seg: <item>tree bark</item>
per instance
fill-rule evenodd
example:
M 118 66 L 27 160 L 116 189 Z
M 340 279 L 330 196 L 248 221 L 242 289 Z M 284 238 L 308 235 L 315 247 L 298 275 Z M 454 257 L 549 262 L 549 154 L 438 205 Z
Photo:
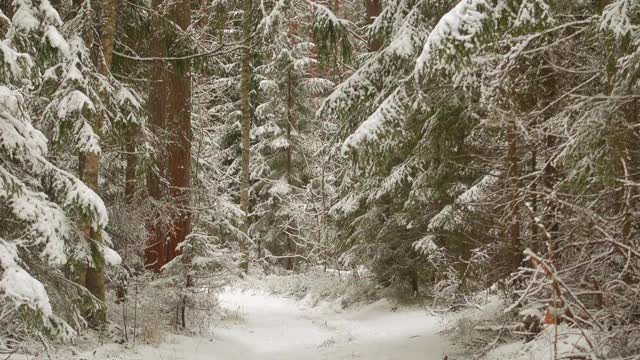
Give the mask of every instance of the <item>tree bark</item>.
M 511 266 L 512 271 L 517 270 L 523 260 L 520 227 L 519 210 L 520 192 L 519 171 L 518 169 L 519 165 L 518 148 L 517 129 L 515 123 L 509 123 L 507 130 L 507 135 L 508 151 L 507 155 L 508 167 L 508 176 L 511 187 L 510 212 L 511 221 L 510 228 Z
M 124 195 L 125 203 L 131 204 L 136 190 L 136 173 L 138 161 L 136 141 L 136 137 L 138 136 L 138 131 L 137 127 L 130 127 L 127 132 L 125 143 L 125 174 Z M 105 52 L 104 57 L 105 63 L 110 65 L 112 60 L 113 52 L 111 46 L 111 50 L 108 54 Z M 115 32 L 115 21 L 113 24 L 109 24 L 110 28 L 112 27 Z M 113 43 L 113 37 L 107 40 Z M 115 7 L 111 11 L 116 11 Z
M 366 18 L 366 23 L 370 25 L 372 24 L 377 16 L 379 16 L 382 10 L 382 5 L 381 0 L 365 0 Z M 377 51 L 381 48 L 383 44 L 380 39 L 370 39 L 368 46 L 369 51 L 373 52 Z
M 136 188 L 136 179 L 137 161 L 138 161 L 136 152 L 137 150 L 135 138 L 135 135 L 131 134 L 128 137 L 125 147 L 125 151 L 126 153 L 125 158 L 126 162 L 125 173 L 125 183 L 124 194 L 126 204 L 131 204 Z
M 293 87 L 290 67 L 287 72 L 287 138 L 289 145 L 286 150 L 286 177 L 287 185 L 291 186 L 292 182 L 292 168 L 293 146 L 293 133 L 296 128 L 296 120 L 293 112 L 294 106 Z M 287 252 L 286 270 L 295 270 L 297 250 L 296 244 L 292 234 L 295 234 L 296 228 L 289 214 L 287 215 L 286 224 L 287 232 L 286 236 Z
M 150 73 L 150 83 L 147 103 L 148 125 L 156 140 L 154 144 L 155 152 L 155 159 L 157 171 L 148 171 L 146 182 L 148 195 L 153 199 L 155 208 L 146 224 L 148 235 L 147 245 L 145 249 L 145 266 L 152 271 L 159 272 L 165 262 L 165 241 L 163 227 L 160 217 L 161 210 L 158 206 L 164 194 L 161 184 L 161 179 L 165 173 L 165 156 L 164 151 L 158 151 L 164 142 L 166 125 L 166 113 L 167 85 L 168 73 L 163 60 L 154 60 L 151 66 Z M 162 29 L 163 24 L 161 17 L 155 16 L 152 20 L 152 30 L 150 38 L 150 56 L 160 58 L 168 56 L 168 44 Z M 164 0 L 153 0 L 152 5 L 158 12 Z
M 92 263 L 87 266 L 86 273 L 86 287 L 99 301 L 104 302 L 106 298 L 105 288 L 104 257 L 99 245 L 101 241 L 101 230 L 94 231 L 88 222 L 84 224 L 84 234 L 90 239 L 91 249 Z M 105 77 L 109 76 L 112 57 L 116 18 L 116 0 L 104 0 L 102 3 L 102 14 L 100 30 L 101 34 L 101 47 L 103 58 L 98 65 L 98 72 Z M 81 156 L 81 160 L 83 164 L 81 174 L 82 178 L 89 187 L 97 193 L 99 189 L 100 153 L 86 153 Z M 89 319 L 91 324 L 96 327 L 104 326 L 106 322 L 106 307 L 101 306 L 93 312 Z M 103 120 L 100 115 L 96 115 L 93 126 L 94 132 L 100 137 L 102 134 Z
M 167 251 L 167 262 L 172 260 L 181 253 L 179 246 L 191 232 L 191 214 L 190 209 L 191 141 L 192 137 L 191 128 L 191 71 L 189 59 L 172 62 L 170 75 L 168 83 L 169 89 L 167 129 L 169 138 L 167 144 L 167 154 L 168 158 L 167 175 L 170 186 L 169 191 L 170 201 L 177 208 L 172 217 L 171 228 L 169 234 L 169 245 Z M 190 25 L 191 11 L 191 0 L 181 0 L 176 3 L 174 11 L 176 23 L 181 29 L 186 31 Z
M 92 229 L 91 224 L 89 220 L 84 220 L 82 227 L 83 234 L 90 243 L 91 254 L 91 259 L 90 263 L 86 264 L 83 273 L 78 276 L 81 282 L 89 291 L 94 296 L 100 301 L 104 303 L 106 299 L 104 268 L 104 256 L 98 244 L 102 241 L 100 229 L 96 231 Z M 82 179 L 93 191 L 98 192 L 99 164 L 99 155 L 95 153 L 88 153 L 82 156 L 84 163 Z M 92 327 L 99 328 L 106 324 L 106 308 L 102 305 L 85 313 L 88 321 Z M 99 134 L 98 130 L 100 126 L 98 118 L 94 126 L 94 131 Z
M 101 40 L 103 60 L 99 65 L 98 69 L 100 74 L 104 76 L 108 75 L 111 69 L 113 50 L 113 45 L 115 34 L 116 19 L 118 2 L 117 0 L 102 0 L 102 13 L 101 36 Z
M 241 129 L 242 158 L 240 192 L 240 208 L 243 214 L 240 220 L 240 229 L 244 237 L 240 242 L 243 258 L 241 266 L 244 271 L 248 273 L 249 257 L 249 229 L 250 225 L 249 208 L 250 166 L 250 139 L 251 119 L 252 113 L 250 99 L 252 86 L 251 81 L 252 74 L 251 55 L 251 38 L 253 22 L 252 17 L 252 12 L 253 4 L 252 0 L 243 0 L 243 37 L 244 35 L 241 65 L 241 110 L 242 116 Z

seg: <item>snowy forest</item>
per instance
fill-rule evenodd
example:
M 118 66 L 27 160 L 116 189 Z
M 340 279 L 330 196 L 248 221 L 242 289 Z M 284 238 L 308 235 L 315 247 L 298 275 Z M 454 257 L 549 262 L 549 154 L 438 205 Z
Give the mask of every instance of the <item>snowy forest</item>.
M 640 360 L 640 0 L 0 0 L 0 359 L 143 360 L 362 359 L 431 360 Z

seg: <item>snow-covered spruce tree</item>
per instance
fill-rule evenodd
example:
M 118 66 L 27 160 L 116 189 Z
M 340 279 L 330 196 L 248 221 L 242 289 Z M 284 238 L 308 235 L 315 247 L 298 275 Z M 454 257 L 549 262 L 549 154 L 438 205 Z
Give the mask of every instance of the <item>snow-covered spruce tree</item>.
M 383 179 L 390 174 L 386 182 L 400 188 L 407 179 L 414 179 L 406 195 L 393 198 L 407 200 L 400 202 L 406 213 L 404 221 L 414 238 L 427 236 L 415 243 L 416 247 L 431 251 L 442 248 L 442 241 L 446 239 L 446 248 L 453 259 L 463 259 L 457 270 L 463 281 L 468 275 L 468 262 L 474 247 L 502 234 L 499 229 L 493 230 L 491 221 L 480 222 L 481 226 L 454 229 L 445 222 L 464 223 L 461 219 L 450 218 L 456 213 L 451 207 L 472 195 L 478 189 L 474 184 L 487 182 L 489 177 L 507 173 L 500 164 L 485 164 L 474 160 L 474 155 L 481 155 L 485 151 L 493 152 L 490 146 L 483 149 L 484 141 L 501 134 L 494 128 L 477 127 L 478 121 L 487 116 L 489 110 L 476 100 L 482 96 L 480 73 L 490 71 L 486 58 L 476 62 L 471 52 L 497 39 L 502 29 L 508 29 L 514 35 L 528 27 L 535 28 L 537 20 L 520 19 L 527 14 L 540 14 L 544 21 L 544 3 L 470 1 L 452 2 L 435 18 L 430 10 L 435 4 L 428 1 L 416 5 L 412 10 L 416 14 L 431 15 L 436 24 L 431 32 L 422 31 L 422 40 L 413 47 L 414 60 L 419 55 L 416 68 L 411 67 L 405 80 L 392 87 L 374 102 L 375 111 L 363 113 L 368 117 L 345 141 L 343 150 L 347 152 L 359 151 L 355 160 L 368 170 L 382 171 Z M 340 104 L 340 98 L 352 99 L 337 91 L 322 107 L 328 111 L 347 108 Z M 515 224 L 512 232 L 511 257 L 518 267 L 521 249 Z M 374 192 L 386 192 L 389 186 L 371 185 Z M 413 144 L 406 135 L 414 133 Z M 418 209 L 412 209 L 410 205 L 418 203 Z M 356 78 L 356 84 L 367 82 Z
M 101 29 L 104 37 L 96 39 L 97 30 L 94 24 L 97 17 L 93 2 L 85 1 L 76 9 L 75 16 L 65 26 L 63 32 L 69 40 L 62 38 L 58 39 L 59 61 L 46 69 L 39 93 L 41 100 L 43 126 L 51 129 L 52 136 L 60 156 L 71 155 L 77 158 L 77 167 L 79 175 L 94 191 L 99 191 L 101 159 L 104 155 L 103 146 L 109 144 L 109 139 L 117 139 L 116 134 L 121 134 L 139 126 L 138 113 L 140 109 L 139 101 L 133 91 L 116 81 L 110 74 L 112 41 L 105 38 L 108 29 Z M 83 284 L 101 301 L 106 300 L 105 267 L 104 260 L 96 250 L 94 245 L 86 249 L 78 249 L 76 278 L 79 283 Z M 106 321 L 106 308 L 90 316 L 93 324 L 97 326 Z M 96 242 L 109 241 L 83 225 L 85 235 Z M 93 49 L 89 47 L 96 43 L 100 45 Z
M 451 232 L 439 235 L 436 223 L 429 225 L 431 217 L 443 210 L 450 210 L 448 205 L 486 176 L 508 173 L 495 164 L 471 164 L 474 153 L 481 154 L 478 141 L 496 135 L 494 128 L 481 128 L 474 130 L 479 120 L 486 116 L 488 109 L 480 106 L 476 99 L 481 97 L 480 72 L 492 69 L 486 63 L 475 63 L 470 52 L 494 41 L 503 29 L 509 29 L 511 35 L 515 35 L 544 21 L 546 5 L 540 2 L 481 1 L 441 2 L 424 1 L 414 4 L 402 3 L 388 6 L 374 24 L 378 30 L 397 28 L 396 32 L 385 30 L 392 35 L 391 42 L 344 83 L 323 105 L 319 114 L 350 116 L 360 114 L 355 123 L 363 122 L 345 141 L 342 151 L 349 152 L 359 151 L 354 161 L 386 183 L 370 182 L 369 186 L 364 185 L 358 202 L 363 205 L 377 197 L 369 195 L 405 188 L 404 195 L 393 197 L 405 212 L 404 219 L 398 223 L 401 228 L 408 227 L 411 234 L 401 236 L 409 239 L 428 235 L 415 246 L 430 249 L 438 246 L 432 242 L 438 238 L 451 240 L 447 244 L 454 258 L 468 259 L 473 244 L 466 241 L 467 235 L 455 237 Z M 391 64 L 384 65 L 385 56 L 398 53 L 399 48 L 409 61 L 417 60 L 417 67 L 405 66 L 395 71 Z M 518 243 L 517 223 L 512 230 L 511 256 L 517 269 L 522 248 Z M 417 28 L 412 21 L 421 16 L 428 21 L 420 21 L 426 28 Z M 357 75 L 379 67 L 383 69 L 363 78 Z M 379 223 L 379 219 L 369 219 L 363 228 L 368 229 L 371 223 Z M 362 96 L 368 91 L 357 91 L 360 87 L 370 90 L 370 97 Z M 475 234 L 498 234 L 484 229 Z M 426 31 L 430 20 L 434 27 L 432 31 Z M 342 204 L 337 203 L 336 214 L 341 212 Z M 410 239 L 405 246 L 406 251 L 411 251 Z M 528 16 L 540 16 L 541 20 L 524 18 Z M 370 211 L 361 208 L 363 215 L 371 215 Z M 459 269 L 461 275 L 468 273 L 463 267 Z M 347 202 L 353 204 L 354 194 L 351 195 Z M 388 78 L 376 74 L 391 74 Z M 369 79 L 379 79 L 378 85 Z M 387 14 L 401 14 L 390 18 Z M 410 184 L 406 180 L 418 178 Z M 397 215 L 398 210 L 388 212 Z M 375 258 L 368 254 L 363 258 Z M 378 205 L 387 206 L 384 201 Z M 367 181 L 376 177 L 368 176 Z M 370 234 L 362 237 L 371 238 Z
M 618 315 L 620 307 L 634 307 L 627 300 L 631 295 L 628 291 L 634 287 L 637 271 L 632 268 L 638 260 L 618 250 L 620 246 L 635 246 L 637 239 L 637 230 L 629 224 L 637 207 L 632 184 L 637 182 L 634 169 L 638 168 L 637 133 L 632 129 L 638 123 L 634 102 L 629 98 L 637 95 L 637 90 L 628 76 L 636 72 L 632 54 L 637 51 L 636 29 L 639 6 L 637 2 L 612 1 L 596 5 L 584 4 L 573 9 L 573 13 L 588 14 L 594 20 L 582 22 L 581 18 L 564 17 L 565 10 L 560 7 L 553 7 L 556 19 L 563 18 L 557 26 L 572 27 L 571 32 L 554 34 L 553 42 L 564 41 L 564 48 L 553 47 L 556 56 L 549 58 L 557 79 L 553 105 L 548 106 L 554 115 L 549 118 L 545 136 L 553 141 L 548 141 L 550 171 L 543 172 L 548 188 L 544 187 L 541 196 L 544 206 L 537 222 L 545 237 L 546 248 L 537 250 L 532 246 L 528 254 L 534 261 L 530 276 L 538 266 L 547 267 L 553 275 L 547 281 L 563 284 L 561 291 L 547 289 L 547 314 L 553 314 L 557 321 L 591 329 L 594 333 L 589 337 L 594 346 L 591 352 L 609 354 L 606 356 L 624 356 L 637 352 L 637 335 L 629 330 L 639 326 L 634 320 Z M 605 324 L 620 323 L 625 330 L 611 334 Z M 602 288 L 602 296 L 585 297 L 576 294 Z M 588 324 L 577 321 L 577 313 L 592 319 Z M 571 60 L 562 57 L 569 50 L 579 55 Z M 621 278 L 628 286 L 620 288 L 616 284 Z M 539 297 L 523 302 L 531 307 Z M 562 95 L 572 91 L 577 95 L 569 97 Z M 577 70 L 585 68 L 592 70 L 582 73 Z M 532 279 L 531 284 L 539 284 L 539 279 Z M 561 300 L 548 301 L 553 295 Z M 597 34 L 598 41 L 594 41 L 593 34 Z M 565 130 L 558 129 L 561 123 Z
M 243 212 L 240 209 L 240 175 L 242 167 L 240 94 L 240 61 L 241 55 L 239 51 L 230 51 L 208 60 L 202 70 L 202 74 L 194 84 L 193 128 L 194 140 L 192 144 L 192 152 L 194 159 L 194 168 L 193 201 L 198 214 L 194 219 L 194 232 L 198 238 L 208 237 L 214 246 L 226 247 L 231 253 L 230 259 L 242 264 L 246 252 L 242 250 L 245 235 L 241 230 Z M 199 42 L 213 48 L 226 44 L 239 44 L 242 40 L 242 13 L 237 8 L 241 3 L 230 1 L 222 1 L 211 4 L 205 23 L 201 25 Z
M 0 178 L 0 197 L 2 204 L 0 235 L 2 247 L 2 292 L 7 302 L 4 306 L 15 306 L 17 310 L 11 323 L 5 324 L 8 330 L 17 324 L 26 324 L 46 334 L 66 338 L 72 337 L 75 333 L 69 322 L 77 329 L 84 325 L 83 314 L 88 304 L 95 304 L 94 298 L 86 289 L 67 280 L 63 266 L 76 256 L 79 250 L 92 248 L 110 263 L 116 263 L 120 260 L 117 254 L 103 244 L 84 237 L 77 226 L 77 219 L 82 218 L 95 233 L 102 233 L 107 223 L 107 212 L 100 198 L 76 177 L 52 164 L 47 158 L 47 141 L 43 134 L 32 126 L 34 94 L 29 90 L 43 81 L 41 60 L 56 58 L 67 44 L 56 28 L 62 24 L 59 16 L 47 1 L 17 1 L 13 20 L 6 37 L 0 44 L 2 51 L 2 79 L 0 109 L 2 128 L 0 132 L 2 161 L 2 174 Z
M 637 234 L 629 222 L 635 207 L 633 184 L 637 152 L 632 128 L 636 122 L 633 107 L 635 66 L 634 23 L 639 5 L 633 1 L 568 4 L 554 1 L 470 1 L 455 2 L 427 36 L 414 71 L 345 142 L 345 149 L 360 161 L 370 159 L 366 154 L 395 153 L 400 150 L 398 136 L 406 136 L 411 119 L 429 112 L 415 101 L 442 111 L 446 108 L 433 91 L 440 85 L 438 78 L 450 85 L 439 89 L 448 100 L 461 94 L 474 101 L 465 108 L 475 126 L 456 137 L 463 146 L 472 146 L 481 150 L 468 159 L 467 169 L 474 169 L 464 187 L 427 220 L 426 238 L 415 245 L 430 251 L 452 252 L 453 243 L 438 243 L 437 236 L 450 239 L 457 231 L 479 246 L 472 250 L 499 271 L 488 280 L 507 279 L 509 272 L 520 269 L 508 287 L 518 289 L 516 306 L 536 307 L 547 311 L 547 320 L 594 330 L 589 341 L 593 348 L 583 350 L 594 354 L 608 352 L 617 356 L 631 354 L 633 335 L 611 337 L 604 324 L 622 321 L 616 315 L 618 306 L 631 296 L 625 289 L 633 288 L 637 257 L 620 249 L 630 249 Z M 436 124 L 428 121 L 421 125 L 426 140 Z M 638 327 L 633 321 L 623 320 L 626 331 Z M 457 118 L 448 115 L 438 122 L 448 125 Z M 335 210 L 360 208 L 342 206 L 354 203 L 344 200 Z M 627 283 L 621 289 L 614 285 L 614 277 Z M 431 180 L 434 175 L 421 169 L 417 172 Z M 456 169 L 453 174 L 464 177 L 464 169 Z M 428 142 L 430 147 L 443 136 L 439 135 Z M 397 154 L 404 159 L 412 159 L 411 155 Z M 487 269 L 478 274 L 486 277 Z M 448 146 L 448 151 L 460 149 Z
M 413 243 L 422 237 L 426 231 L 426 219 L 451 197 L 464 190 L 465 182 L 469 183 L 470 173 L 457 173 L 464 165 L 465 146 L 464 135 L 473 125 L 474 120 L 468 121 L 474 105 L 462 96 L 442 91 L 447 88 L 446 81 L 436 79 L 430 95 L 434 96 L 434 104 L 428 104 L 426 95 L 418 93 L 415 87 L 405 86 L 403 80 L 409 76 L 430 28 L 439 18 L 434 9 L 444 10 L 444 5 L 425 1 L 415 3 L 390 1 L 372 25 L 370 37 L 382 43 L 382 48 L 376 52 L 325 101 L 318 112 L 318 117 L 329 117 L 341 119 L 343 132 L 339 138 L 343 139 L 371 114 L 371 119 L 390 117 L 403 120 L 404 124 L 371 146 L 351 158 L 353 165 L 340 177 L 342 197 L 331 209 L 337 229 L 334 243 L 338 251 L 343 253 L 343 262 L 354 266 L 363 264 L 371 268 L 383 284 L 404 283 L 417 292 L 419 272 L 428 277 L 427 268 L 420 269 L 419 254 L 413 250 Z M 356 133 L 347 139 L 343 152 L 362 140 Z M 439 124 L 439 119 L 449 119 L 449 125 Z M 384 111 L 374 111 L 378 107 L 388 106 Z M 400 106 L 391 103 L 402 101 Z
M 460 2 L 441 19 L 427 39 L 416 67 L 414 80 L 423 93 L 432 87 L 433 79 L 443 75 L 452 82 L 455 90 L 477 95 L 481 100 L 473 117 L 482 120 L 465 142 L 471 142 L 484 149 L 484 158 L 491 161 L 473 161 L 472 168 L 480 169 L 467 185 L 471 187 L 470 192 L 464 191 L 453 202 L 448 201 L 440 213 L 429 222 L 428 234 L 424 242 L 415 244 L 429 250 L 434 233 L 450 237 L 452 231 L 462 231 L 465 236 L 476 241 L 486 234 L 484 242 L 492 247 L 490 261 L 495 265 L 496 272 L 488 277 L 489 281 L 500 279 L 520 266 L 524 240 L 532 240 L 536 236 L 528 232 L 536 226 L 525 227 L 529 217 L 521 205 L 525 196 L 522 190 L 528 187 L 521 178 L 537 160 L 536 153 L 526 154 L 517 124 L 524 123 L 543 124 L 543 115 L 538 111 L 549 103 L 551 76 L 542 77 L 544 63 L 532 56 L 522 60 L 522 65 L 517 67 L 518 37 L 524 33 L 540 31 L 552 22 L 548 13 L 549 6 L 542 2 L 499 2 Z M 460 218 L 465 215 L 480 214 L 487 209 L 473 204 L 492 201 L 495 210 L 484 212 L 484 219 Z M 369 121 L 374 133 L 385 122 L 390 125 L 398 121 L 391 116 Z M 512 61 L 509 65 L 499 66 L 501 59 Z M 493 193 L 481 189 L 492 183 Z M 515 53 L 503 53 L 504 44 Z M 531 142 L 526 145 L 539 147 L 540 143 Z M 490 139 L 500 139 L 494 147 Z M 391 96 L 390 105 L 399 103 Z M 463 280 L 469 275 L 466 267 Z M 384 112 L 384 106 L 376 111 Z M 358 139 L 358 130 L 353 137 Z M 475 75 L 485 73 L 483 77 Z
M 110 124 L 102 139 L 101 147 L 100 194 L 108 207 L 110 222 L 107 230 L 111 236 L 114 246 L 123 259 L 123 265 L 130 270 L 116 269 L 117 274 L 106 274 L 111 278 L 126 285 L 126 278 L 132 273 L 141 274 L 144 267 L 144 250 L 147 238 L 145 222 L 153 208 L 152 203 L 144 190 L 144 176 L 153 169 L 155 164 L 152 160 L 154 149 L 149 141 L 152 137 L 146 124 L 145 95 L 149 83 L 140 80 L 148 77 L 148 67 L 119 55 L 132 53 L 144 54 L 149 45 L 145 39 L 150 27 L 150 17 L 147 11 L 134 2 L 118 2 L 115 27 L 116 48 L 112 60 L 108 81 L 115 93 L 116 103 L 111 103 L 108 109 Z M 95 38 L 99 32 L 97 26 L 101 22 L 92 20 L 100 17 L 99 9 L 92 11 L 93 17 L 77 17 L 77 29 L 82 29 L 83 39 Z M 101 56 L 90 50 L 91 57 L 95 64 L 99 64 Z M 122 293 L 127 288 L 119 287 L 118 291 Z M 114 93 L 106 93 L 113 100 Z
M 250 99 L 252 118 L 252 127 L 250 133 L 250 173 L 249 204 L 250 238 L 241 241 L 250 241 L 252 254 L 264 260 L 281 258 L 287 238 L 281 238 L 269 245 L 265 244 L 277 232 L 287 228 L 280 226 L 279 230 L 267 225 L 274 218 L 269 214 L 274 205 L 269 190 L 277 179 L 287 182 L 286 169 L 288 148 L 284 147 L 274 148 L 276 138 L 287 140 L 287 125 L 289 120 L 295 120 L 289 135 L 297 149 L 291 149 L 292 159 L 302 166 L 300 170 L 291 162 L 290 172 L 298 183 L 297 194 L 287 206 L 287 198 L 278 206 L 299 208 L 291 213 L 296 215 L 300 232 L 311 234 L 307 240 L 318 237 L 318 211 L 321 199 L 320 165 L 315 154 L 321 145 L 322 137 L 312 138 L 293 128 L 300 126 L 306 132 L 318 130 L 325 125 L 320 122 L 313 122 L 309 115 L 317 105 L 313 102 L 331 83 L 311 74 L 318 69 L 316 56 L 321 56 L 323 61 L 333 61 L 340 58 L 338 54 L 325 57 L 316 54 L 317 48 L 309 41 L 313 33 L 318 34 L 319 42 L 324 42 L 322 54 L 331 54 L 337 43 L 345 52 L 350 48 L 346 38 L 348 22 L 336 18 L 328 8 L 313 3 L 280 1 L 276 3 L 255 3 L 251 64 L 252 68 Z M 224 155 L 222 162 L 225 169 L 224 176 L 233 181 L 230 196 L 238 200 L 242 161 L 241 101 L 239 96 L 241 79 L 240 54 L 224 56 L 225 65 L 217 67 L 212 79 L 205 84 L 213 95 L 208 102 L 209 113 L 216 126 L 217 141 Z M 241 22 L 238 13 L 233 10 L 238 4 L 227 2 L 215 5 L 216 16 L 211 17 L 210 23 L 219 39 L 242 41 L 242 33 L 238 26 Z M 270 245 L 278 249 L 272 255 Z M 289 90 L 293 95 L 287 101 Z M 281 262 L 287 264 L 286 255 Z M 279 141 L 280 146 L 287 141 Z M 311 188 L 306 187 L 313 182 Z
M 311 221 L 317 229 L 316 215 L 319 209 L 319 183 L 312 184 L 311 179 L 319 174 L 311 174 L 310 160 L 322 145 L 315 135 L 322 127 L 312 116 L 317 99 L 333 88 L 333 82 L 313 75 L 318 65 L 313 52 L 315 45 L 307 40 L 311 32 L 308 21 L 303 15 L 310 4 L 304 2 L 279 1 L 275 4 L 273 10 L 260 22 L 256 34 L 261 37 L 260 47 L 265 55 L 264 64 L 255 68 L 255 77 L 260 79 L 258 93 L 258 105 L 255 112 L 256 125 L 252 133 L 255 142 L 253 146 L 254 154 L 255 198 L 255 218 L 250 233 L 272 257 L 282 258 L 286 269 L 294 270 L 298 256 L 304 259 L 317 241 L 317 231 L 304 226 Z M 325 15 L 329 10 L 316 4 Z M 319 16 L 318 22 L 326 20 Z M 324 24 L 315 24 L 318 29 Z M 333 28 L 329 31 L 341 31 Z
M 238 227 L 240 216 L 240 211 L 238 201 L 238 167 L 232 164 L 239 164 L 238 146 L 225 147 L 229 145 L 230 132 L 236 135 L 233 141 L 236 146 L 238 128 L 224 118 L 227 114 L 208 110 L 205 103 L 223 101 L 221 97 L 215 96 L 211 99 L 211 94 L 221 95 L 218 80 L 210 83 L 197 83 L 194 87 L 195 104 L 194 109 L 194 140 L 192 146 L 192 151 L 194 158 L 194 173 L 193 196 L 194 206 L 197 210 L 197 215 L 194 220 L 194 233 L 201 237 L 210 236 L 213 243 L 227 246 L 239 254 L 236 239 L 242 236 Z

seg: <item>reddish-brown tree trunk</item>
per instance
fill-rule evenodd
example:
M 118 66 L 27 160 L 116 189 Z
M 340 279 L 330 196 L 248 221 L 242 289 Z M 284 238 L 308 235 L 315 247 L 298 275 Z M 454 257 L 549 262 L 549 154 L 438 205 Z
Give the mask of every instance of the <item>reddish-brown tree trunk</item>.
M 173 213 L 169 231 L 169 242 L 167 250 L 167 262 L 172 260 L 180 253 L 179 246 L 191 232 L 190 194 L 191 128 L 191 72 L 189 60 L 171 62 L 168 87 L 167 132 L 168 136 L 167 143 L 167 179 L 169 183 L 169 200 L 176 209 Z M 191 0 L 180 0 L 175 3 L 174 16 L 176 24 L 186 31 L 189 26 L 191 15 Z
M 158 151 L 164 142 L 166 123 L 167 80 L 168 76 L 165 63 L 161 60 L 157 60 L 152 63 L 150 74 L 150 82 L 147 105 L 148 120 L 149 128 L 156 138 L 155 146 L 157 150 L 155 153 L 156 159 L 157 171 L 149 171 L 147 175 L 147 187 L 148 195 L 154 200 L 154 205 L 158 204 L 164 196 L 161 185 L 161 179 L 164 175 L 165 171 L 164 151 Z M 147 221 L 148 238 L 145 253 L 145 264 L 148 269 L 159 272 L 165 262 L 165 241 L 163 227 L 160 218 L 160 209 L 156 208 Z M 161 30 L 162 20 L 156 17 L 153 22 L 153 30 L 150 39 L 150 57 L 167 57 L 167 40 Z M 157 9 L 162 5 L 163 0 L 153 0 L 152 6 Z
M 169 113 L 171 117 L 168 121 L 169 129 L 169 140 L 167 146 L 167 154 L 168 158 L 167 175 L 170 186 L 169 193 L 171 203 L 177 209 L 172 218 L 169 246 L 167 250 L 167 262 L 171 260 L 180 253 L 177 248 L 191 231 L 191 217 L 189 209 L 190 167 L 191 151 L 191 113 L 190 109 L 191 87 L 191 80 L 187 69 L 179 69 L 173 72 L 170 81 L 170 90 Z

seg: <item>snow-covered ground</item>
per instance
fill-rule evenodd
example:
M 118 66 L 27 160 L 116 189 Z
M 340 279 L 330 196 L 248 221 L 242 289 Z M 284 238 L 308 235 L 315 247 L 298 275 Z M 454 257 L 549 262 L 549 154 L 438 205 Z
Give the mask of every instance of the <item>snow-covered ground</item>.
M 426 314 L 425 310 L 415 309 L 396 309 L 388 302 L 383 300 L 355 311 L 336 312 L 327 307 L 322 307 L 311 309 L 291 299 L 248 292 L 230 291 L 223 294 L 221 298 L 223 305 L 232 310 L 239 310 L 246 319 L 244 324 L 217 331 L 215 339 L 222 343 L 238 343 L 238 350 L 230 357 L 221 359 L 347 359 L 359 358 L 375 360 L 390 359 L 403 359 L 440 360 L 444 358 L 448 345 L 442 336 L 438 334 L 442 327 L 440 319 Z
M 503 312 L 504 302 L 496 295 L 474 298 L 479 305 L 456 312 L 445 312 L 443 317 L 430 315 L 421 307 L 398 307 L 384 299 L 370 304 L 342 309 L 343 297 L 319 301 L 310 294 L 302 301 L 253 287 L 225 289 L 218 297 L 224 314 L 204 336 L 166 335 L 154 345 L 144 345 L 139 342 L 133 349 L 98 337 L 96 333 L 81 336 L 76 346 L 64 346 L 52 350 L 51 360 L 209 360 L 335 360 L 352 359 L 375 360 L 438 360 L 460 360 L 474 358 L 460 345 L 454 346 L 447 341 L 451 336 L 458 343 L 474 344 L 470 339 L 469 329 L 479 324 L 493 324 Z M 586 354 L 589 348 L 582 332 L 562 325 L 557 328 L 548 325 L 536 339 L 528 343 L 517 341 L 510 343 L 507 335 L 497 338 L 488 346 L 480 346 L 473 349 L 486 360 L 543 360 L 555 358 L 554 354 Z M 11 360 L 48 359 L 48 355 L 36 351 L 28 355 L 12 354 Z
M 167 338 L 160 346 L 139 346 L 134 350 L 125 350 L 117 344 L 104 345 L 95 351 L 83 353 L 77 358 L 84 359 L 170 360 L 299 360 L 305 359 L 318 360 L 362 359 L 369 360 L 395 359 L 400 360 L 442 360 L 447 353 L 449 346 L 444 336 L 438 333 L 444 328 L 440 318 L 427 315 L 425 311 L 417 308 L 396 308 L 385 300 L 354 310 L 337 312 L 329 306 L 311 308 L 296 300 L 266 293 L 228 289 L 220 295 L 221 305 L 233 314 L 229 320 L 217 325 L 210 337 L 196 337 L 174 336 Z

